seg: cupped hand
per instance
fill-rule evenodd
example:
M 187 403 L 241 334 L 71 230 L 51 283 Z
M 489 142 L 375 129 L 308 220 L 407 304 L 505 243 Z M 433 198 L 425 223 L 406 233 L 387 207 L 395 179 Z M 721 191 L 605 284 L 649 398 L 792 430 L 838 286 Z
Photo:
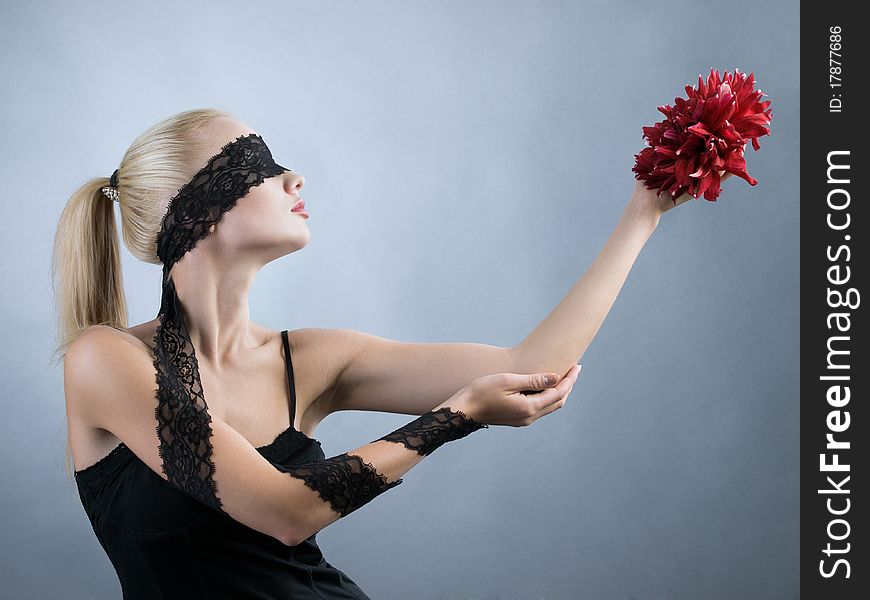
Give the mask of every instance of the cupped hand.
M 478 378 L 474 380 L 456 394 L 462 398 L 462 410 L 476 421 L 490 425 L 527 426 L 544 416 L 564 406 L 582 367 L 575 364 L 560 381 L 556 373 L 519 374 L 511 373 L 498 373 Z M 545 376 L 550 376 L 554 380 L 548 385 L 545 381 Z

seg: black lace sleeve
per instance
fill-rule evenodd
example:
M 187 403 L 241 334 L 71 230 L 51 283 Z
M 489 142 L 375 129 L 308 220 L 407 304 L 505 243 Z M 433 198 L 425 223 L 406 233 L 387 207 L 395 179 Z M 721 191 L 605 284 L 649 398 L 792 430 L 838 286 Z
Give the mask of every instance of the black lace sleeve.
M 328 502 L 335 511 L 344 517 L 382 493 L 402 483 L 403 478 L 388 483 L 386 477 L 378 472 L 375 467 L 358 456 L 345 453 L 324 460 L 312 461 L 289 466 L 275 465 L 278 469 L 300 479 L 309 487 L 316 491 L 324 501 Z
M 298 464 L 291 467 L 276 465 L 278 469 L 304 481 L 307 486 L 316 491 L 324 501 L 328 502 L 335 511 L 344 517 L 380 494 L 402 483 L 402 478 L 390 483 L 375 467 L 358 456 L 345 453 L 332 458 Z M 488 428 L 487 424 L 479 423 L 462 412 L 445 407 L 435 411 L 431 411 L 389 434 L 373 441 L 386 441 L 399 443 L 421 455 L 427 455 L 446 442 L 462 438 L 479 429 Z
M 376 441 L 380 440 L 401 443 L 409 449 L 417 451 L 421 455 L 427 456 L 444 443 L 462 438 L 477 430 L 490 427 L 486 424 L 478 422 L 461 411 L 455 411 L 447 407 L 426 413 L 402 427 Z

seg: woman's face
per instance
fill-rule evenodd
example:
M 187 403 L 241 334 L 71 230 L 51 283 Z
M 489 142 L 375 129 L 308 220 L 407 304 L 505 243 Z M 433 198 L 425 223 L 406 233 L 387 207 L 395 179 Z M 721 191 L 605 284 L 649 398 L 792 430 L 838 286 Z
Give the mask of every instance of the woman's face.
M 266 179 L 260 185 L 252 187 L 244 197 L 239 199 L 234 207 L 224 213 L 221 220 L 203 241 L 213 238 L 219 251 L 227 253 L 227 258 L 250 256 L 257 262 L 265 263 L 295 251 L 307 245 L 310 235 L 307 224 L 308 215 L 290 210 L 302 198 L 301 190 L 305 182 L 304 177 L 294 171 L 286 171 L 281 174 Z M 258 133 L 248 126 L 234 119 L 222 117 L 211 123 L 209 136 L 214 140 L 213 155 L 224 145 L 242 135 Z M 280 156 L 272 156 L 277 163 L 287 166 Z M 306 205 L 305 214 L 310 209 Z

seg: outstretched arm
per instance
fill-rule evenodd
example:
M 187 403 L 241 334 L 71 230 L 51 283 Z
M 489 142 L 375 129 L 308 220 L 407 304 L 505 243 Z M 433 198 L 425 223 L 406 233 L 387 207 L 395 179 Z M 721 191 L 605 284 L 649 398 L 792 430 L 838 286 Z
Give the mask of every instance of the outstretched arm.
M 639 180 L 635 186 L 631 197 L 612 233 L 592 264 L 564 298 L 528 336 L 513 349 L 517 367 L 523 372 L 544 367 L 562 375 L 583 356 L 603 323 L 641 250 L 657 226 L 662 212 L 674 204 L 670 197 L 657 198 L 654 191 L 647 190 Z M 689 196 L 681 196 L 677 203 L 687 200 Z
M 563 376 L 583 355 L 601 326 L 640 251 L 658 224 L 661 214 L 675 205 L 673 199 L 665 195 L 658 197 L 638 181 L 616 227 L 596 259 L 567 295 L 521 343 L 511 348 L 472 343 L 405 343 L 351 330 L 318 330 L 320 341 L 311 345 L 322 347 L 324 356 L 329 354 L 336 374 L 336 386 L 326 413 L 341 410 L 366 410 L 418 414 L 429 410 L 475 378 L 499 372 L 527 373 L 548 371 Z M 675 203 L 680 204 L 691 198 L 684 194 Z M 307 330 L 309 336 L 314 337 L 313 330 Z
M 578 363 L 596 335 L 613 304 L 642 248 L 657 226 L 662 214 L 692 199 L 691 195 L 685 193 L 675 198 L 664 192 L 659 197 L 654 189 L 649 191 L 641 181 L 635 181 L 631 197 L 611 235 L 593 263 L 567 295 L 529 335 L 512 350 L 514 357 L 514 369 L 521 373 L 545 370 L 564 375 L 574 363 Z M 722 183 L 733 174 L 720 171 Z

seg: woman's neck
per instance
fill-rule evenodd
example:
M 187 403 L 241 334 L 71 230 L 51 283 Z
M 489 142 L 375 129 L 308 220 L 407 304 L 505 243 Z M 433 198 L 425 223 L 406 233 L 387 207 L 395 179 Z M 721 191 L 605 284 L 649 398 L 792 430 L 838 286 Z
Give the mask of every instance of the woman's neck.
M 189 253 L 171 268 L 171 274 L 182 308 L 189 335 L 199 359 L 205 359 L 214 368 L 219 370 L 222 364 L 239 353 L 260 345 L 260 327 L 251 322 L 248 302 L 249 292 L 260 266 L 240 264 L 232 260 L 220 265 L 205 254 L 198 255 Z

